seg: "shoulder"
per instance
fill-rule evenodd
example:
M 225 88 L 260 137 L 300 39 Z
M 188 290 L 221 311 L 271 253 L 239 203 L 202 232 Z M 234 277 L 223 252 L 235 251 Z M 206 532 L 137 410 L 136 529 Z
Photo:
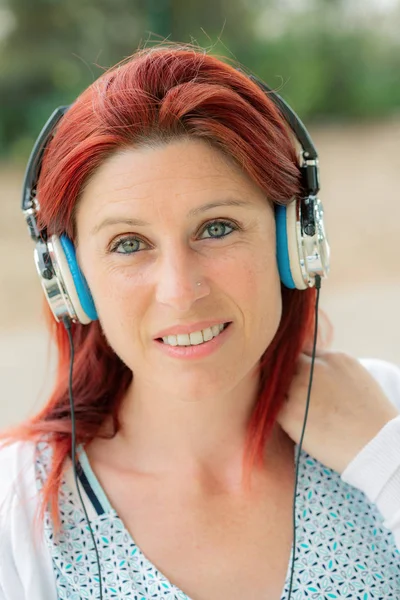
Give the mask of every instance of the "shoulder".
M 52 446 L 44 440 L 39 442 L 31 441 L 18 441 L 7 444 L 0 439 L 0 517 L 11 503 L 26 509 L 28 504 L 32 505 L 34 499 L 38 497 L 41 489 L 47 478 L 52 460 Z
M 381 359 L 371 358 L 358 358 L 359 361 L 363 367 L 367 369 L 372 376 L 379 384 L 390 401 L 400 410 L 400 368 L 395 364 Z
M 37 513 L 40 502 L 40 486 L 38 474 L 41 468 L 40 449 L 41 445 L 33 442 L 16 442 L 6 446 L 0 442 L 0 598 L 38 600 L 43 598 L 50 599 L 55 598 L 54 585 L 51 558 L 46 547 L 43 527 L 37 528 Z
M 33 442 L 24 442 L 15 442 L 9 445 L 0 444 L 0 514 L 4 509 L 7 504 L 20 495 L 24 488 L 29 487 L 34 481 L 36 446 Z

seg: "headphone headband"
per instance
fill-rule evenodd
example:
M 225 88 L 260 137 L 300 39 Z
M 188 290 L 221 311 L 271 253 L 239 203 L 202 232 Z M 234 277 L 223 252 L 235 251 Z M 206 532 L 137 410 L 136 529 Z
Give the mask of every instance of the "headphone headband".
M 43 155 L 47 145 L 51 138 L 54 130 L 58 123 L 67 111 L 70 106 L 61 106 L 54 111 L 42 129 L 35 143 L 30 155 L 25 173 L 23 185 L 22 204 L 21 208 L 27 220 L 29 231 L 31 236 L 36 242 L 43 238 L 37 227 L 36 214 L 40 207 L 36 197 L 36 188 L 40 173 Z

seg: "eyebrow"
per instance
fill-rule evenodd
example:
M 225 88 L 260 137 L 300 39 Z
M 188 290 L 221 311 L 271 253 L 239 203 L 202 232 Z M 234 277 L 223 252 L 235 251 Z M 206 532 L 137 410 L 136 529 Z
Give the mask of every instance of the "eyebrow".
M 247 201 L 235 199 L 227 199 L 225 200 L 213 201 L 190 210 L 187 215 L 187 219 L 196 216 L 214 208 L 222 206 L 235 206 L 249 208 L 255 208 L 254 205 Z M 139 219 L 130 218 L 108 217 L 94 227 L 91 232 L 92 235 L 96 234 L 105 227 L 120 224 L 124 224 L 135 227 L 150 226 L 149 222 Z

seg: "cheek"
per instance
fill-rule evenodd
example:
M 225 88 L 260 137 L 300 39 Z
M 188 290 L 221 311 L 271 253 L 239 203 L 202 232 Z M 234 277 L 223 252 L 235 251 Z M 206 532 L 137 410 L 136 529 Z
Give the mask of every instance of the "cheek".
M 220 269 L 220 273 L 224 274 L 222 280 L 221 275 L 217 286 L 234 306 L 234 311 L 239 314 L 240 337 L 243 343 L 242 348 L 242 365 L 245 370 L 258 362 L 275 337 L 281 320 L 282 308 L 281 286 L 275 251 L 272 244 L 266 248 L 262 245 L 237 255 L 234 262 L 225 265 L 226 269 Z
M 104 326 L 116 331 L 131 329 L 137 327 L 146 305 L 146 287 L 140 278 L 120 273 L 108 273 L 100 280 L 93 282 L 96 301 L 100 321 L 105 324 Z
M 243 301 L 243 305 L 251 305 L 260 309 L 261 313 L 268 313 L 275 305 L 280 311 L 281 301 L 281 292 L 280 279 L 275 254 L 271 251 L 262 255 L 255 252 L 241 261 L 237 260 L 233 270 L 230 274 L 229 286 L 233 286 L 237 294 Z
M 271 252 L 263 258 L 244 263 L 234 282 L 238 306 L 246 311 L 243 316 L 246 334 L 251 340 L 251 346 L 254 350 L 257 359 L 272 342 L 281 321 L 282 309 L 281 284 L 275 254 Z
M 142 358 L 143 347 L 141 335 L 141 323 L 143 323 L 143 316 L 146 312 L 146 305 L 143 290 L 133 283 L 131 279 L 115 276 L 107 279 L 106 283 L 102 282 L 100 286 L 96 286 L 96 294 L 99 299 L 97 303 L 99 321 L 105 337 L 109 345 L 124 363 L 133 371 L 134 365 L 139 363 Z
M 112 266 L 112 264 L 98 258 L 94 251 L 90 259 L 85 261 L 82 267 L 85 277 L 94 299 L 98 313 L 100 317 L 105 317 L 111 312 L 115 313 L 116 317 L 125 313 L 132 313 L 140 296 L 139 291 L 143 289 L 143 279 L 139 270 L 130 269 Z
M 136 333 L 140 328 L 141 317 L 145 310 L 145 287 L 140 277 L 132 275 L 132 270 L 128 276 L 128 271 L 123 271 L 110 268 L 98 267 L 94 261 L 89 261 L 88 266 L 85 270 L 85 276 L 95 302 L 100 324 L 109 344 L 125 363 L 132 350 L 127 348 L 127 343 L 136 337 Z

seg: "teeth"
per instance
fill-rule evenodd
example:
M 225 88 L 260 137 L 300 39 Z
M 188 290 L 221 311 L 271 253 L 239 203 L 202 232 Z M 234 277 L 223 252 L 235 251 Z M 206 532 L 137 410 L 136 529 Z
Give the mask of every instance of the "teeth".
M 198 345 L 210 340 L 218 335 L 224 328 L 224 323 L 189 334 L 184 334 L 172 335 L 166 336 L 162 338 L 164 343 L 174 346 L 180 345 L 181 346 Z
M 214 325 L 216 326 L 212 326 L 211 329 L 214 336 L 218 335 L 219 334 L 221 330 L 219 325 Z
M 201 331 L 197 331 L 199 332 L 194 332 L 189 334 L 190 342 L 191 345 L 196 345 L 200 344 L 204 342 L 203 335 Z
M 212 328 L 207 328 L 202 331 L 202 334 L 204 341 L 208 341 L 212 339 L 213 337 L 213 335 Z

